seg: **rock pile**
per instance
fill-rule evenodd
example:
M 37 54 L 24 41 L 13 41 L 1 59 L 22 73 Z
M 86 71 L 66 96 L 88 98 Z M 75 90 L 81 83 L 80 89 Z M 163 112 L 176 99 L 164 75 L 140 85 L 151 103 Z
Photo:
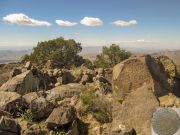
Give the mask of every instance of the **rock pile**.
M 118 64 L 112 69 L 106 69 L 100 68 L 92 70 L 83 65 L 80 67 L 72 69 L 52 69 L 50 60 L 44 67 L 37 67 L 28 61 L 24 66 L 13 68 L 9 80 L 0 87 L 0 134 L 5 135 L 57 135 L 61 134 L 72 135 L 86 135 L 90 134 L 101 135 L 134 135 L 138 134 L 143 135 L 151 135 L 151 118 L 154 111 L 157 107 L 180 107 L 180 90 L 179 85 L 180 83 L 177 77 L 176 65 L 167 57 L 163 56 L 154 57 L 147 55 L 144 56 L 132 57 Z
M 122 124 L 126 127 L 130 127 L 132 126 L 135 130 L 137 134 L 142 134 L 151 135 L 151 118 L 153 113 L 156 108 L 160 106 L 167 107 L 171 107 L 175 106 L 178 107 L 179 102 L 179 98 L 173 95 L 174 94 L 178 96 L 180 93 L 179 88 L 175 87 L 176 84 L 179 83 L 176 79 L 176 68 L 173 62 L 169 58 L 164 56 L 152 57 L 148 55 L 146 56 L 134 57 L 126 60 L 116 65 L 113 69 L 113 88 L 114 98 L 120 103 L 119 107 L 115 102 L 113 109 L 113 117 L 114 121 L 110 125 L 111 129 L 114 129 L 111 127 L 118 127 L 116 126 Z M 169 95 L 168 93 L 174 93 Z

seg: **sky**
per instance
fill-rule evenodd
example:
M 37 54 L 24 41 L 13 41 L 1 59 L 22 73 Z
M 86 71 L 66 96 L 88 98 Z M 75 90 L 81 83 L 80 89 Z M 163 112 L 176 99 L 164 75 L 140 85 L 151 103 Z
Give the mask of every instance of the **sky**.
M 180 0 L 27 0 L 0 0 L 0 48 L 26 48 L 36 46 L 38 42 L 53 39 L 61 36 L 67 39 L 72 38 L 78 42 L 82 43 L 82 46 L 103 46 L 115 43 L 125 48 L 142 48 L 165 49 L 180 49 Z

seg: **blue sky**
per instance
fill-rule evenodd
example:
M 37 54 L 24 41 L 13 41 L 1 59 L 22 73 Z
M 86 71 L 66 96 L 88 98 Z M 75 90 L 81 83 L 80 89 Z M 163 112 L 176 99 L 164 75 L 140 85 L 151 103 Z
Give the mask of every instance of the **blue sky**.
M 109 45 L 113 43 L 119 44 L 125 48 L 131 47 L 136 48 L 151 48 L 174 49 L 180 49 L 180 0 L 27 0 L 0 0 L 0 48 L 31 47 L 36 45 L 38 41 L 42 41 L 51 39 L 62 36 L 66 38 L 73 38 L 82 43 L 83 46 L 96 46 Z M 19 20 L 16 18 L 21 18 L 25 16 L 31 22 L 26 22 L 23 20 Z M 56 20 L 60 20 L 60 25 L 56 24 Z

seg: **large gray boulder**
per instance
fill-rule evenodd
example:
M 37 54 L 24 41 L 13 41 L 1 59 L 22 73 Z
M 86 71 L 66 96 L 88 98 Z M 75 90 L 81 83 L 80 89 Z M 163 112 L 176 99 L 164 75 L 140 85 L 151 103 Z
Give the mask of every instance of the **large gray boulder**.
M 126 99 L 119 103 L 119 102 L 114 101 L 112 105 L 113 106 L 112 111 L 112 116 L 113 120 L 112 123 L 109 124 L 103 132 L 113 135 L 126 135 L 123 133 L 130 133 L 127 135 L 134 135 L 134 133 L 137 133 L 139 135 L 151 135 L 151 120 L 153 112 L 154 112 L 159 105 L 159 103 L 153 92 L 150 90 L 148 88 L 146 84 L 143 85 L 143 86 L 135 90 L 134 90 L 126 96 Z
M 70 83 L 68 84 L 59 86 L 47 91 L 46 90 L 47 97 L 45 98 L 49 101 L 59 101 L 64 99 L 65 98 L 70 98 L 76 95 L 78 95 L 84 90 L 84 86 L 80 84 L 76 83 Z
M 0 87 L 0 91 L 6 91 L 17 92 L 21 94 L 27 93 L 33 91 L 37 90 L 39 87 L 39 83 L 40 81 L 38 77 L 33 75 L 32 71 L 28 70 L 30 71 L 27 71 L 23 73 L 16 76 L 9 80 Z
M 55 108 L 52 113 L 51 113 L 46 121 L 47 125 L 48 128 L 53 130 L 55 127 L 58 128 L 64 126 L 68 124 L 71 124 L 72 122 L 75 118 L 75 111 L 73 107 L 58 107 L 60 108 Z
M 159 58 L 154 58 L 148 55 L 147 56 L 143 56 L 135 57 L 128 59 L 114 66 L 113 71 L 113 78 L 112 76 L 113 84 L 113 88 L 114 92 L 119 98 L 123 98 L 125 97 L 134 90 L 135 90 L 140 87 L 145 83 L 147 84 L 149 88 L 153 91 L 155 95 L 159 97 L 165 95 L 166 95 L 170 92 L 172 92 L 178 94 L 176 89 L 175 91 L 174 86 L 175 82 L 175 78 L 176 69 L 174 64 L 170 62 L 169 58 L 166 58 L 166 62 L 162 63 L 163 62 L 165 58 L 163 56 L 163 60 Z M 169 68 L 168 64 L 168 61 L 170 66 Z

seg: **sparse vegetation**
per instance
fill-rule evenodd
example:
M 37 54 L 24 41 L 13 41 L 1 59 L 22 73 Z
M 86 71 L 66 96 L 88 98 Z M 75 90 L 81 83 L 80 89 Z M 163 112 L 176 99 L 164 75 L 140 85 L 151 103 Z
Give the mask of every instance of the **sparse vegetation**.
M 81 97 L 82 101 L 86 108 L 86 113 L 91 113 L 94 117 L 95 119 L 101 123 L 107 123 L 111 121 L 111 114 L 109 108 L 110 108 L 108 104 L 97 95 L 96 95 L 94 90 L 86 90 L 82 93 Z
M 94 65 L 97 67 L 109 68 L 112 67 L 118 63 L 124 60 L 129 58 L 131 55 L 131 53 L 125 50 L 121 49 L 118 45 L 114 44 L 113 44 L 109 47 L 104 46 L 102 50 L 102 53 L 96 56 L 96 61 L 95 59 Z
M 55 131 L 51 130 L 50 133 L 50 135 L 65 135 L 67 134 L 63 131 Z
M 29 109 L 27 110 L 22 114 L 21 113 L 21 118 L 24 120 L 32 122 L 33 120 L 33 114 L 32 113 Z

